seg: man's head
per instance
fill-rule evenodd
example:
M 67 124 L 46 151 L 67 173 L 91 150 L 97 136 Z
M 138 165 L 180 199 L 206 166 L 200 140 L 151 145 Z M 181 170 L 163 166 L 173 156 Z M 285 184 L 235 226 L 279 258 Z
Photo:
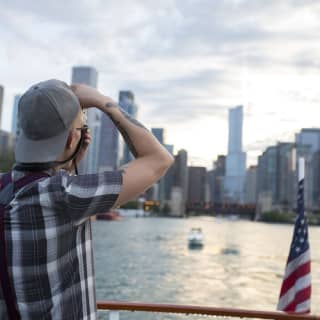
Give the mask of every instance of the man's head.
M 83 121 L 80 103 L 78 99 L 67 84 L 58 80 L 52 79 L 32 86 L 20 99 L 18 115 L 21 129 L 17 139 L 15 155 L 18 163 L 34 164 L 47 163 L 59 160 L 64 160 L 73 154 L 80 140 Z

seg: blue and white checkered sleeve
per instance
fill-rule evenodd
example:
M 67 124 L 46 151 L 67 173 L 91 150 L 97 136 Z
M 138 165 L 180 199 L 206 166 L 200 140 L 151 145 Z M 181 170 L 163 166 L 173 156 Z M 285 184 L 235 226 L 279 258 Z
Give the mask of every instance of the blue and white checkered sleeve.
M 73 219 L 77 219 L 91 216 L 100 213 L 106 212 L 114 206 L 122 187 L 122 171 L 110 171 L 95 174 L 91 174 L 74 176 L 68 176 L 66 175 L 62 176 L 63 192 L 61 202 Z

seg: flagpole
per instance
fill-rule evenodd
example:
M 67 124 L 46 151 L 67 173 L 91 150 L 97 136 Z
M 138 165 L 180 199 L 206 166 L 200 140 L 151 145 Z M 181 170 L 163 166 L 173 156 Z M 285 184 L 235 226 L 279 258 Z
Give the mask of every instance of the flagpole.
M 279 300 L 277 308 L 280 310 L 287 312 L 300 313 L 310 313 L 311 303 L 311 267 L 310 248 L 308 238 L 308 226 L 307 219 L 305 215 L 304 204 L 304 189 L 305 167 L 305 160 L 303 157 L 299 157 L 298 162 L 298 177 L 297 202 L 297 210 L 293 236 L 290 248 L 284 276 L 280 292 Z

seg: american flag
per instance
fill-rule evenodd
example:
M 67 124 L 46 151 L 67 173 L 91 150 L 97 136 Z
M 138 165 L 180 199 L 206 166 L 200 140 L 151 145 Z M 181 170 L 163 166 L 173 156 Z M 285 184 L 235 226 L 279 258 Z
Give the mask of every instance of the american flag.
M 308 226 L 307 219 L 304 212 L 304 180 L 303 178 L 299 181 L 297 203 L 297 215 L 295 223 L 294 232 L 286 267 L 278 304 L 278 310 L 297 313 L 310 313 L 311 289 L 311 270 L 310 253 L 308 237 Z

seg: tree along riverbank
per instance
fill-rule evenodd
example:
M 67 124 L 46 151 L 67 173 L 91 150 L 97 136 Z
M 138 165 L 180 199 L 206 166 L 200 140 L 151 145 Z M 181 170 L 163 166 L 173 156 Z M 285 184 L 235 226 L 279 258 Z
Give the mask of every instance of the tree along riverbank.
M 260 221 L 270 223 L 280 223 L 291 224 L 295 223 L 296 213 L 279 212 L 275 211 L 270 211 L 272 212 L 266 212 L 262 214 L 259 220 Z M 308 213 L 307 212 L 307 217 L 309 225 L 320 225 L 320 214 Z

